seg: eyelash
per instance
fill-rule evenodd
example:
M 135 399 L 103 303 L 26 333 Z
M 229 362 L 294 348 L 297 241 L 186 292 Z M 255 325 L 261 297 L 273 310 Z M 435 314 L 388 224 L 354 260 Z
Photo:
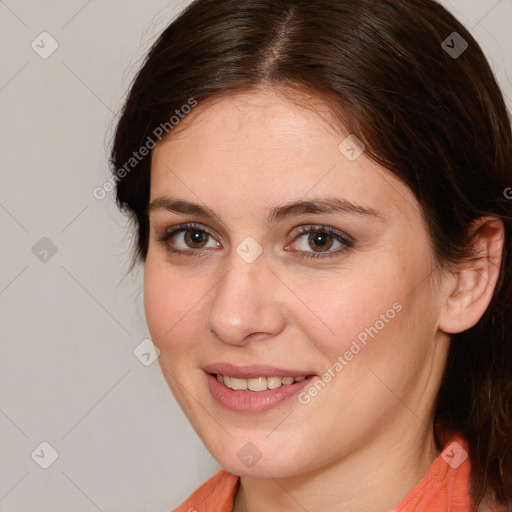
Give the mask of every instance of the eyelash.
M 335 230 L 329 226 L 315 225 L 303 226 L 299 228 L 299 232 L 294 236 L 294 241 L 298 238 L 305 234 L 312 233 L 324 233 L 333 236 L 337 241 L 341 243 L 343 247 L 333 251 L 310 252 L 308 251 L 295 251 L 299 257 L 311 260 L 327 258 L 342 254 L 351 249 L 354 245 L 353 240 Z M 175 254 L 195 257 L 199 257 L 198 253 L 202 249 L 192 249 L 187 250 L 175 249 L 169 244 L 169 240 L 178 233 L 190 230 L 200 231 L 206 233 L 214 239 L 214 235 L 210 230 L 201 225 L 193 223 L 179 225 L 157 237 L 158 242 L 165 247 L 168 252 Z

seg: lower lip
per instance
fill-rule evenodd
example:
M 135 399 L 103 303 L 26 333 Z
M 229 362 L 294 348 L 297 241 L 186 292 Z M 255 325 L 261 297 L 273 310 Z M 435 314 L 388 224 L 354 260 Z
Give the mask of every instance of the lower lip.
M 287 385 L 283 385 L 278 388 L 259 392 L 249 391 L 233 390 L 217 380 L 216 376 L 207 373 L 206 375 L 210 391 L 214 398 L 222 405 L 229 410 L 239 412 L 263 412 L 279 405 L 299 393 L 305 386 L 309 385 L 313 377 L 308 377 L 302 381 Z

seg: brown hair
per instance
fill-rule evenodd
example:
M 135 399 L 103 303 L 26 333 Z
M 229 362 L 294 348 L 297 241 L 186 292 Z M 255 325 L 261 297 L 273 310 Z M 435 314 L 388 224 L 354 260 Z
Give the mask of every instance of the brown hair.
M 471 496 L 476 508 L 487 494 L 512 507 L 512 297 L 511 204 L 503 192 L 512 185 L 512 138 L 510 122 L 501 92 L 480 47 L 468 31 L 441 5 L 429 0 L 195 0 L 165 29 L 150 51 L 132 85 L 114 139 L 111 162 L 117 185 L 117 205 L 131 214 L 138 230 L 133 262 L 145 259 L 148 247 L 149 224 L 146 210 L 149 200 L 150 158 L 141 159 L 133 170 L 120 174 L 119 169 L 148 141 L 155 138 L 159 126 L 169 126 L 169 118 L 192 98 L 200 104 L 207 99 L 266 86 L 302 91 L 326 100 L 342 126 L 366 145 L 366 154 L 389 170 L 412 190 L 423 210 L 434 253 L 441 264 L 448 266 L 474 256 L 467 230 L 473 220 L 484 215 L 501 219 L 505 227 L 505 245 L 499 278 L 489 307 L 475 327 L 452 336 L 447 364 L 435 407 L 435 433 L 439 449 L 447 432 L 459 432 L 468 443 L 471 466 Z M 469 46 L 458 56 L 447 51 L 462 43 L 452 32 L 456 32 Z

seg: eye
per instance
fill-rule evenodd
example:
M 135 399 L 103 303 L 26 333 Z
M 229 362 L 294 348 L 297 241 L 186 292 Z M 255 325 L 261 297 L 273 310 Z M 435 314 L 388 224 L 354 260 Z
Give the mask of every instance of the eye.
M 328 226 L 304 226 L 299 228 L 299 233 L 297 233 L 294 239 L 294 243 L 298 248 L 296 252 L 298 257 L 307 258 L 323 258 L 335 256 L 345 252 L 353 247 L 354 243 L 349 237 Z M 313 248 L 313 251 L 309 251 L 308 248 Z M 290 246 L 289 244 L 286 248 L 287 250 Z M 298 244 L 295 240 L 299 240 Z M 331 250 L 334 246 L 335 250 Z
M 295 234 L 293 243 L 286 246 L 287 251 L 291 245 L 297 245 L 298 249 L 292 249 L 297 256 L 306 259 L 333 257 L 342 254 L 354 246 L 353 240 L 349 237 L 328 226 L 301 226 Z M 202 249 L 220 248 L 221 244 L 213 239 L 213 233 L 203 225 L 191 223 L 176 226 L 158 236 L 158 242 L 164 246 L 169 253 L 190 256 L 200 256 Z M 313 251 L 307 250 L 313 247 Z
M 195 224 L 186 224 L 177 226 L 173 229 L 164 233 L 158 237 L 158 240 L 169 252 L 181 254 L 188 253 L 193 254 L 195 249 L 215 248 L 220 246 L 219 242 L 212 239 L 210 247 L 208 244 L 208 238 L 213 238 L 213 234 L 203 226 Z

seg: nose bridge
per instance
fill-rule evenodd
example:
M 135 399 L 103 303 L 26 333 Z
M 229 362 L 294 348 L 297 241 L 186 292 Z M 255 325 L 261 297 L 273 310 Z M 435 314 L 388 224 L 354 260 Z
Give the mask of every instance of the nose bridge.
M 260 334 L 275 335 L 283 328 L 283 317 L 278 298 L 274 292 L 270 282 L 272 273 L 267 267 L 263 254 L 251 261 L 246 259 L 234 250 L 227 271 L 209 295 L 210 299 L 206 315 L 205 326 L 215 332 L 217 336 L 227 343 L 236 344 L 242 344 L 247 341 L 248 337 L 256 333 Z

